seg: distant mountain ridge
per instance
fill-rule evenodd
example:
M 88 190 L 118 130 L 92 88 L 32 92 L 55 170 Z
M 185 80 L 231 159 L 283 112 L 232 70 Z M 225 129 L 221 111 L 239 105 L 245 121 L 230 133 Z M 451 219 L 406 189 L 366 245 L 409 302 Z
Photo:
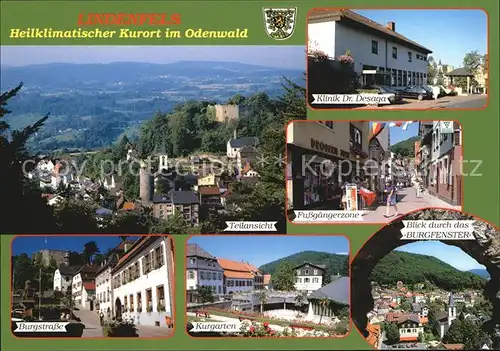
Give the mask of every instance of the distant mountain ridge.
M 490 276 L 489 272 L 485 269 L 473 269 L 468 271 L 466 271 L 484 278 L 490 278 Z
M 397 281 L 401 281 L 405 284 L 412 284 L 428 282 L 445 290 L 451 291 L 455 289 L 476 288 L 480 288 L 485 284 L 486 280 L 479 276 L 470 272 L 463 272 L 440 260 L 436 257 L 399 251 L 392 251 L 377 263 L 371 275 L 371 280 L 383 285 L 396 285 Z
M 72 86 L 77 83 L 97 81 L 112 82 L 132 82 L 138 80 L 148 80 L 163 79 L 167 76 L 180 77 L 184 76 L 201 79 L 221 75 L 225 78 L 234 78 L 266 74 L 292 76 L 300 73 L 300 70 L 270 67 L 233 62 L 201 61 L 180 61 L 166 64 L 135 62 L 89 63 L 53 63 L 22 66 L 1 66 L 2 75 L 1 79 L 2 87 L 9 87 L 16 86 L 21 80 L 27 85 L 45 86 L 45 85 L 62 88 Z
M 304 251 L 273 261 L 260 266 L 259 269 L 263 272 L 272 275 L 284 260 L 294 266 L 298 266 L 306 262 L 319 265 L 326 265 L 327 271 L 330 275 L 339 274 L 344 276 L 348 275 L 347 263 L 348 259 L 348 255 L 327 253 L 328 252 L 308 251 Z
M 109 146 L 124 134 L 137 140 L 143 122 L 151 120 L 159 111 L 170 113 L 174 107 L 190 101 L 204 101 L 212 103 L 225 103 L 236 95 L 247 97 L 262 93 L 274 98 L 283 94 L 283 77 L 303 86 L 303 70 L 269 67 L 233 62 L 203 61 L 179 61 L 174 63 L 162 64 L 134 62 L 94 63 L 83 64 L 71 63 L 57 63 L 23 66 L 2 67 L 0 77 L 2 93 L 17 86 L 20 82 L 24 83 L 23 89 L 9 103 L 10 113 L 5 120 L 16 130 L 23 128 L 49 113 L 50 117 L 37 135 L 29 140 L 28 146 L 30 150 L 47 154 L 56 150 L 89 150 Z

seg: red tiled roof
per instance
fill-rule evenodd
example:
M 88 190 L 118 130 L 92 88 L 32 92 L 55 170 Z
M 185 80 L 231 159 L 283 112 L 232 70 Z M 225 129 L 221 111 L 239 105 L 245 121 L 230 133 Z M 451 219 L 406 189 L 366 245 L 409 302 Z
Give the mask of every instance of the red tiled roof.
M 248 162 L 246 163 L 245 164 L 242 170 L 242 174 L 246 174 L 247 173 L 251 170 L 252 170 L 251 164 Z
M 83 287 L 87 290 L 95 290 L 95 282 L 83 282 Z
M 224 276 L 231 278 L 252 279 L 255 275 L 260 274 L 260 271 L 254 266 L 248 263 L 229 260 L 227 259 L 219 258 L 218 261 L 219 265 L 224 269 Z
M 427 324 L 428 322 L 428 318 L 426 317 L 421 317 L 420 319 L 420 323 L 423 324 Z
M 128 210 L 134 210 L 135 208 L 135 204 L 132 202 L 125 202 L 123 205 L 123 210 L 127 211 Z
M 220 191 L 219 187 L 215 186 L 206 186 L 204 187 L 200 187 L 198 188 L 198 192 L 202 195 L 220 195 Z
M 48 201 L 52 199 L 57 195 L 55 194 L 42 194 L 41 197 L 46 199 Z
M 252 273 L 248 272 L 244 272 L 228 271 L 224 271 L 224 275 L 226 278 L 241 279 L 253 279 L 254 277 Z
M 379 346 L 378 345 L 379 339 L 381 335 L 381 329 L 380 325 L 375 325 L 368 323 L 367 327 L 367 331 L 370 333 L 366 339 L 369 344 L 375 347 Z
M 144 236 L 142 237 L 136 241 L 130 250 L 120 259 L 115 267 L 115 269 L 125 262 L 130 256 L 141 249 L 143 247 L 144 247 L 150 237 L 151 236 Z
M 53 170 L 55 174 L 58 174 L 60 170 L 61 167 L 63 166 L 62 163 L 58 163 L 54 166 L 54 170 Z
M 418 341 L 418 337 L 414 336 L 416 337 L 406 337 L 400 336 L 400 341 Z
M 395 322 L 397 323 L 400 319 L 401 318 L 405 316 L 402 313 L 398 312 L 389 312 L 386 317 L 386 321 L 390 323 Z
M 443 344 L 443 347 L 447 350 L 462 350 L 464 347 L 464 345 L 462 344 Z
M 225 270 L 237 271 L 244 272 L 249 272 L 248 268 L 246 267 L 244 262 L 233 261 L 228 259 L 218 258 L 218 262 L 221 267 Z

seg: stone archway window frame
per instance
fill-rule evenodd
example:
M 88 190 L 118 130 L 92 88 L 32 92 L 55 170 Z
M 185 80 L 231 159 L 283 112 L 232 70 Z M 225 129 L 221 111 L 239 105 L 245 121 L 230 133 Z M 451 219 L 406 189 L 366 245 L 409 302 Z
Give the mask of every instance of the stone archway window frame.
M 404 226 L 401 220 L 475 220 L 474 227 L 474 235 L 477 240 L 454 240 L 441 242 L 447 245 L 458 247 L 481 264 L 485 266 L 490 276 L 490 280 L 485 285 L 483 295 L 493 303 L 493 314 L 491 320 L 483 325 L 483 329 L 489 330 L 493 336 L 493 349 L 500 349 L 500 233 L 498 228 L 478 217 L 456 210 L 446 210 L 429 208 L 415 211 L 407 214 L 388 224 L 373 235 L 353 257 L 351 264 L 351 316 L 356 327 L 365 338 L 370 334 L 367 330 L 368 320 L 367 313 L 375 307 L 369 277 L 378 262 L 389 253 L 401 246 L 423 240 L 401 240 L 401 230 Z

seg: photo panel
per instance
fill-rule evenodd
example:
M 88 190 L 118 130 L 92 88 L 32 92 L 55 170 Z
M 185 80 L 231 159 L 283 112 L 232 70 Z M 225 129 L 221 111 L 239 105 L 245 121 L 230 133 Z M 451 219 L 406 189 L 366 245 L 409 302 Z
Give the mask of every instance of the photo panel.
M 133 337 L 144 338 L 168 338 L 174 335 L 175 287 L 174 245 L 172 238 L 164 235 L 126 236 L 83 236 L 79 235 L 65 236 L 26 236 L 15 236 L 11 245 L 11 325 L 13 335 L 18 338 L 125 338 Z
M 304 70 L 305 66 L 304 46 L 230 46 L 222 47 L 200 46 L 58 46 L 2 46 L 2 92 L 11 92 L 6 97 L 8 132 L 12 133 L 38 121 L 37 130 L 27 129 L 26 154 L 18 158 L 18 166 L 7 179 L 7 197 L 14 199 L 9 209 L 13 214 L 29 200 L 33 219 L 20 223 L 7 213 L 2 231 L 8 233 L 69 233 L 86 234 L 109 233 L 165 233 L 169 234 L 218 233 L 286 233 L 286 221 L 284 213 L 284 186 L 282 182 L 284 163 L 284 124 L 290 113 L 296 118 L 306 118 Z M 26 183 L 26 202 L 13 185 L 17 181 Z M 80 57 L 83 50 L 88 60 Z M 192 60 L 193 54 L 201 60 Z
M 194 236 L 189 239 L 186 250 L 186 285 L 187 333 L 192 337 L 234 338 L 243 337 L 278 338 L 341 338 L 350 333 L 350 303 L 349 240 L 344 236 L 266 236 Z
M 295 224 L 372 223 L 386 223 L 402 215 L 421 208 L 434 207 L 461 209 L 463 201 L 463 178 L 462 167 L 463 157 L 461 124 L 454 121 L 307 121 L 292 121 L 287 127 L 287 219 Z
M 499 293 L 500 271 L 498 261 L 500 254 L 500 232 L 497 228 L 481 219 L 460 211 L 429 208 L 413 212 L 388 224 L 371 237 L 355 255 L 351 263 L 352 281 L 351 298 L 353 302 L 352 316 L 354 323 L 370 345 L 377 349 L 391 350 L 402 349 L 446 349 L 463 350 L 498 349 L 500 340 L 497 332 L 499 328 Z
M 314 8 L 307 14 L 307 85 L 309 106 L 314 109 L 367 109 L 388 110 L 399 109 L 410 110 L 433 109 L 482 109 L 487 106 L 489 85 L 488 80 L 488 15 L 482 8 L 454 9 L 407 9 L 403 8 L 365 9 Z M 471 26 L 460 26 L 466 22 Z M 435 23 L 434 18 L 441 18 Z

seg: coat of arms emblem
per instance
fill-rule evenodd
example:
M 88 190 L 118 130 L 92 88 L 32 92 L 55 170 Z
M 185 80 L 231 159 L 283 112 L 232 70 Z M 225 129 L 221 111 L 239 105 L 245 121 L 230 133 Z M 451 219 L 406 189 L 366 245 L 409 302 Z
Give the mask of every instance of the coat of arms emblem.
M 284 40 L 290 38 L 293 34 L 295 26 L 296 20 L 297 8 L 263 8 L 264 18 L 264 22 L 267 34 L 273 39 L 278 40 Z

